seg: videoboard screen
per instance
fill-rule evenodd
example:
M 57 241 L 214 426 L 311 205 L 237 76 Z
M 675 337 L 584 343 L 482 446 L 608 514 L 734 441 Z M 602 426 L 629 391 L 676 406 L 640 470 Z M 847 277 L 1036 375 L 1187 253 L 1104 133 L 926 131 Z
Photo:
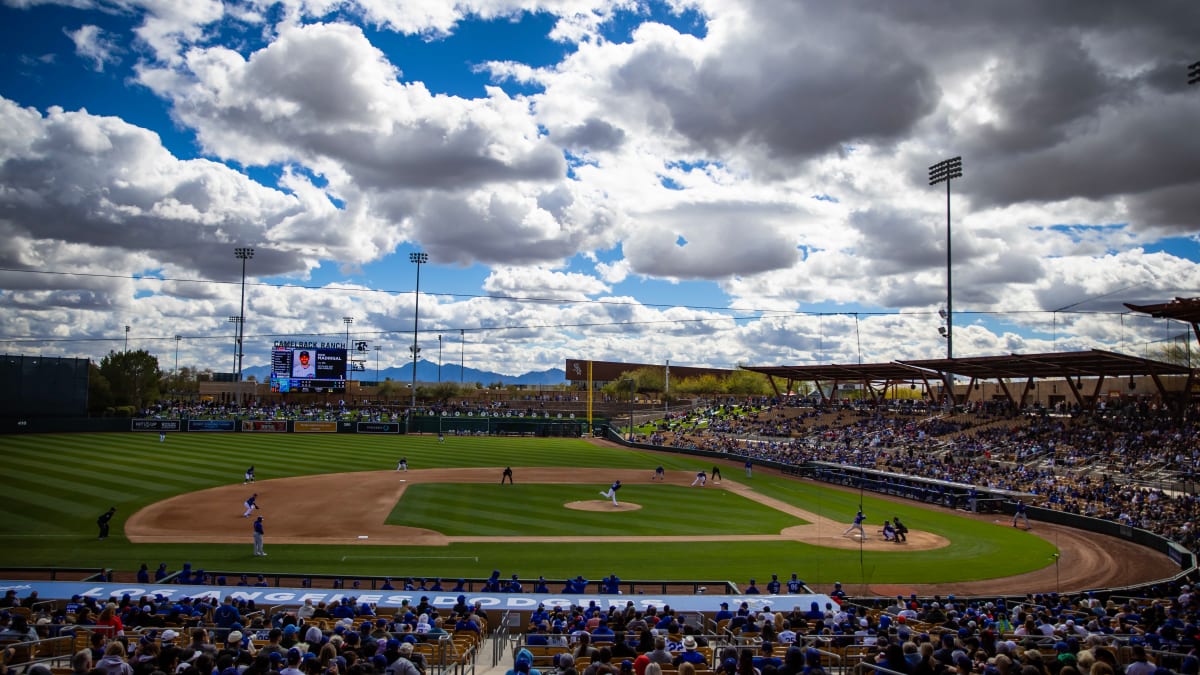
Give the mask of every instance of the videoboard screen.
M 345 391 L 346 364 L 346 348 L 320 343 L 275 343 L 272 354 L 272 364 L 271 385 L 272 391 L 283 393 L 291 392 L 304 393 L 339 393 Z

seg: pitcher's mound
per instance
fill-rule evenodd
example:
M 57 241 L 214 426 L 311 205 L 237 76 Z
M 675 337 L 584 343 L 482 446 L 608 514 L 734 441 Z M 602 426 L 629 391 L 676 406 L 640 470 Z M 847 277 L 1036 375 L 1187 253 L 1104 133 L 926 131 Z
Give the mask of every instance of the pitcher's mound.
M 586 500 L 566 503 L 565 507 L 571 509 L 585 511 L 635 511 L 642 508 L 639 504 L 627 502 L 620 502 L 619 506 L 613 506 L 612 501 L 600 500 Z

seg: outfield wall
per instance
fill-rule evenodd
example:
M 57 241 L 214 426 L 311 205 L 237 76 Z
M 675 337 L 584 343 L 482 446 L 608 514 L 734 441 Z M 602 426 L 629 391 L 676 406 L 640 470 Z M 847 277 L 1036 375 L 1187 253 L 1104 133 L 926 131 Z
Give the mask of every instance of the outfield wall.
M 101 433 L 116 432 L 181 433 L 290 433 L 447 434 L 581 438 L 589 434 L 588 420 L 567 415 L 526 416 L 522 412 L 501 415 L 418 416 L 413 421 L 379 422 L 348 420 L 268 420 L 237 418 L 198 419 L 120 418 L 21 418 L 0 420 L 0 434 L 37 433 Z M 594 428 L 607 427 L 608 419 L 593 419 Z

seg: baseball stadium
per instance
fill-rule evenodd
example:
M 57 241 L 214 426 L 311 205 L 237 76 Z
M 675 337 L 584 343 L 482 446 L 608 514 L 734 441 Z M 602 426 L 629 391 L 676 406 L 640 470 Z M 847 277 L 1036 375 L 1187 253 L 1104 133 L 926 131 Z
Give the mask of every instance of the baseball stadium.
M 1192 426 L 1178 389 L 1161 389 L 1162 413 L 1097 397 L 1104 378 L 1190 379 L 1190 371 L 1171 364 L 1093 352 L 1038 355 L 1018 363 L 973 358 L 947 365 L 981 380 L 1017 368 L 1048 381 L 1051 367 L 1079 392 L 1075 410 L 971 398 L 977 387 L 943 379 L 957 402 L 951 409 L 908 400 L 790 395 L 800 380 L 812 381 L 817 395 L 858 380 L 867 392 L 883 392 L 901 376 L 928 391 L 943 374 L 926 363 L 756 369 L 776 387 L 776 395 L 698 401 L 664 412 L 655 401 L 617 403 L 598 416 L 590 404 L 566 403 L 557 412 L 518 412 L 465 400 L 397 422 L 363 409 L 314 414 L 281 403 L 248 404 L 222 416 L 178 407 L 126 420 L 20 419 L 3 438 L 7 490 L 0 530 L 7 621 L 27 632 L 10 637 L 13 662 L 65 672 L 92 635 L 114 641 L 113 615 L 133 660 L 139 637 L 163 647 L 163 633 L 199 629 L 207 641 L 269 654 L 273 631 L 316 629 L 320 641 L 382 621 L 385 642 L 407 638 L 429 670 L 506 669 L 523 649 L 533 669 L 556 670 L 585 631 L 603 650 L 572 655 L 577 668 L 611 661 L 635 643 L 666 639 L 668 654 L 700 653 L 696 672 L 735 670 L 738 658 L 794 660 L 830 670 L 889 669 L 884 648 L 922 635 L 932 648 L 945 636 L 971 659 L 982 637 L 1049 660 L 1064 644 L 1106 650 L 1126 664 L 1152 647 L 1157 662 L 1185 669 L 1188 643 L 1147 640 L 1149 624 L 1117 622 L 1126 613 L 1195 617 L 1194 499 L 1189 468 L 1163 461 L 1190 444 Z M 1164 430 L 1162 446 L 1147 448 L 1131 471 L 1121 450 L 1149 428 Z M 414 634 L 418 616 L 432 613 L 444 632 Z M 1109 442 L 1088 447 L 1098 428 L 1110 434 Z M 683 672 L 682 663 L 661 663 L 662 672 Z

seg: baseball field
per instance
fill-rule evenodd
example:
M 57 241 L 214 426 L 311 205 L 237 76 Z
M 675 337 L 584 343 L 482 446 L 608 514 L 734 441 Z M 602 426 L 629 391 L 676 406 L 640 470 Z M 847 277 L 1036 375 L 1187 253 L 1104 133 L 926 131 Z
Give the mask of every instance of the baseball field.
M 613 573 L 624 579 L 729 579 L 739 584 L 794 572 L 815 587 L 838 581 L 883 595 L 898 591 L 984 593 L 1093 588 L 1165 577 L 1175 569 L 1167 558 L 1123 541 L 1037 523 L 1029 533 L 993 516 L 975 516 L 788 477 L 761 468 L 746 478 L 739 461 L 721 463 L 723 481 L 689 488 L 696 471 L 712 469 L 713 462 L 683 455 L 632 450 L 604 442 L 570 439 L 378 436 L 347 434 L 173 433 L 161 444 L 157 433 L 27 435 L 0 437 L 5 489 L 0 505 L 0 566 L 89 566 L 131 571 L 143 563 L 227 571 L 408 577 L 487 577 L 493 570 L 558 581 L 578 575 L 595 580 Z M 241 504 L 255 492 L 265 524 L 267 559 L 252 556 L 250 521 Z M 884 518 L 900 517 L 910 530 L 908 543 L 893 545 L 876 534 Z M 867 541 L 842 534 L 861 504 L 867 516 Z M 109 539 L 98 542 L 95 518 L 111 506 L 118 508 Z M 619 478 L 618 507 L 598 494 Z M 504 466 L 513 467 L 515 485 L 498 484 Z M 253 464 L 258 482 L 243 486 L 243 471 Z M 666 481 L 650 480 L 659 464 L 666 469 Z M 400 457 L 408 458 L 408 472 L 395 471 Z

